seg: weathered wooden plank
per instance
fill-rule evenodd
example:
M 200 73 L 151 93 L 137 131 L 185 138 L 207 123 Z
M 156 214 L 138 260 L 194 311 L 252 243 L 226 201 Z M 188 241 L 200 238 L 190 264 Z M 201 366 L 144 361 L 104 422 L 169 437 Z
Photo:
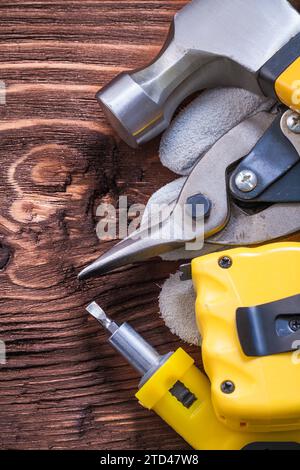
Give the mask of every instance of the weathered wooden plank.
M 179 343 L 166 329 L 159 318 L 157 300 L 160 284 L 175 265 L 156 261 L 80 285 L 76 278 L 78 271 L 114 242 L 99 244 L 95 232 L 95 208 L 102 199 L 116 201 L 119 195 L 129 194 L 129 202 L 145 202 L 154 190 L 173 178 L 170 172 L 161 168 L 157 155 L 157 142 L 142 150 L 132 151 L 113 134 L 94 98 L 95 91 L 121 71 L 140 66 L 156 55 L 167 32 L 172 13 L 185 2 L 40 1 L 9 1 L 0 4 L 1 23 L 0 34 L 1 53 L 0 78 L 7 84 L 7 106 L 0 106 L 1 163 L 0 260 L 1 295 L 0 302 L 0 339 L 7 341 L 8 365 L 0 367 L 0 448 L 88 448 L 92 449 L 177 448 L 186 446 L 160 419 L 140 408 L 133 397 L 139 378 L 110 347 L 95 321 L 83 309 L 90 300 L 96 299 L 119 321 L 128 320 L 163 352 L 176 348 Z
M 120 71 L 138 67 L 148 62 L 156 55 L 167 33 L 169 22 L 174 13 L 186 1 L 110 1 L 106 0 L 22 1 L 1 1 L 0 44 L 1 48 L 0 77 L 7 84 L 7 106 L 0 106 L 1 167 L 0 180 L 0 274 L 1 286 L 0 309 L 0 338 L 7 343 L 8 363 L 0 368 L 0 448 L 103 449 L 184 449 L 189 447 L 157 417 L 140 408 L 133 396 L 138 382 L 137 376 L 110 347 L 95 321 L 85 313 L 84 306 L 94 298 L 119 322 L 128 320 L 163 353 L 175 349 L 180 343 L 164 326 L 159 316 L 157 300 L 160 285 L 176 265 L 155 260 L 122 270 L 110 276 L 80 284 L 76 277 L 79 270 L 115 242 L 99 243 L 95 234 L 95 209 L 103 199 L 116 203 L 119 195 L 128 194 L 130 203 L 144 203 L 154 191 L 175 177 L 160 165 L 157 155 L 158 139 L 141 150 L 131 150 L 112 132 L 94 98 L 95 91 Z M 200 352 L 194 348 L 185 348 L 198 358 Z

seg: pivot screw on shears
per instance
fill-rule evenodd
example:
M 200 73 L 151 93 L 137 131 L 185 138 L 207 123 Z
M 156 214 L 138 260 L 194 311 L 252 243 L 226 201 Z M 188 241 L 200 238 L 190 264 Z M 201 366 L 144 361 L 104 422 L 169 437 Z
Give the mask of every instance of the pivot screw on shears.
M 292 113 L 294 114 L 290 114 L 286 121 L 288 129 L 294 133 L 299 134 L 300 134 L 300 115 L 297 113 Z
M 250 192 L 254 190 L 257 187 L 258 181 L 257 175 L 252 171 L 250 170 L 242 170 L 242 171 L 238 173 L 235 179 L 235 183 L 238 189 L 243 192 Z
M 212 205 L 211 201 L 204 195 L 200 193 L 192 196 L 187 199 L 186 203 L 188 212 L 193 219 L 196 219 L 204 216 L 205 219 L 209 217 L 211 211 Z

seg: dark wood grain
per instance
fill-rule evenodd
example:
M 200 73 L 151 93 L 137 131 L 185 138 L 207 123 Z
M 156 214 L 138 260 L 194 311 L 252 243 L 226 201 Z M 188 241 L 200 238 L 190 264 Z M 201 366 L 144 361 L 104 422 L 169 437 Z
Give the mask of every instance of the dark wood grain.
M 171 17 L 186 1 L 91 0 L 83 1 L 1 1 L 0 51 L 0 78 L 7 84 L 7 106 L 0 106 L 0 194 L 1 200 L 0 223 L 0 339 L 6 341 L 8 363 L 0 368 L 0 448 L 9 449 L 187 449 L 187 445 L 155 415 L 141 408 L 134 398 L 138 377 L 110 347 L 94 319 L 88 317 L 84 306 L 94 298 L 119 322 L 127 320 L 163 353 L 175 349 L 180 343 L 165 327 L 159 316 L 157 300 L 161 284 L 176 265 L 154 260 L 140 266 L 130 267 L 112 275 L 80 284 L 75 277 L 81 269 L 110 247 L 114 242 L 99 243 L 95 233 L 95 209 L 102 200 L 116 203 L 119 195 L 128 194 L 130 203 L 145 202 L 154 191 L 175 177 L 161 166 L 157 154 L 158 140 L 137 151 L 130 149 L 113 134 L 94 98 L 95 92 L 119 72 L 144 65 L 156 55 L 166 35 Z M 185 348 L 199 359 L 200 351 L 194 348 Z
M 111 348 L 97 323 L 85 313 L 85 305 L 94 298 L 118 321 L 128 320 L 163 353 L 176 348 L 179 343 L 168 331 L 159 317 L 157 300 L 160 285 L 174 265 L 156 261 L 80 285 L 76 278 L 78 271 L 115 242 L 100 244 L 95 234 L 95 208 L 103 200 L 116 203 L 119 195 L 128 194 L 130 203 L 146 201 L 153 191 L 173 178 L 172 174 L 162 168 L 157 156 L 158 141 L 139 151 L 132 151 L 113 134 L 94 98 L 96 91 L 121 71 L 141 66 L 151 60 L 158 52 L 167 32 L 170 18 L 185 1 L 65 1 L 10 1 L 0 3 L 1 26 L 0 31 L 1 56 L 0 77 L 7 84 L 7 106 L 0 106 L 1 168 L 0 254 L 1 284 L 0 311 L 0 339 L 7 341 L 8 365 L 0 367 L 0 446 L 4 449 L 44 448 L 57 449 L 94 449 L 177 448 L 186 447 L 179 437 L 155 416 L 140 407 L 134 397 L 139 378 Z

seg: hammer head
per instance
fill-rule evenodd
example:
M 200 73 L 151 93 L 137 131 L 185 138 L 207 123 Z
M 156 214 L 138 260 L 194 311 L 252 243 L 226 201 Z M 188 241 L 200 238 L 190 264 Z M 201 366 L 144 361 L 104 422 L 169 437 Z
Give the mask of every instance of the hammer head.
M 191 93 L 205 88 L 219 86 L 238 86 L 262 94 L 257 77 L 259 69 L 300 31 L 300 16 L 287 0 L 252 0 L 248 2 L 244 0 L 193 0 L 175 15 L 167 41 L 157 59 L 144 69 L 127 74 L 121 74 L 97 94 L 97 98 L 114 129 L 130 146 L 135 147 L 150 140 L 167 128 L 174 112 L 180 103 Z

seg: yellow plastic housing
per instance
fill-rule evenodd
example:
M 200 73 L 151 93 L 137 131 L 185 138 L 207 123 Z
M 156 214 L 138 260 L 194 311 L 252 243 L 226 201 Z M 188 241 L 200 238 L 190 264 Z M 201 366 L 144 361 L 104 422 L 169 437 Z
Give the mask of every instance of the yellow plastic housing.
M 152 377 L 146 382 L 138 392 L 136 396 L 142 406 L 155 412 L 191 445 L 196 450 L 239 450 L 250 444 L 257 442 L 269 443 L 274 442 L 300 442 L 300 431 L 265 433 L 254 433 L 235 431 L 228 428 L 217 418 L 211 400 L 211 387 L 208 378 L 195 366 L 192 358 L 181 349 L 178 349 Z M 184 407 L 169 391 L 179 379 L 198 398 L 190 408 Z
M 300 293 L 300 243 L 277 243 L 257 248 L 241 248 L 213 254 L 195 259 L 192 263 L 192 274 L 197 295 L 196 306 L 197 323 L 203 338 L 202 353 L 205 370 L 211 382 L 212 403 L 217 417 L 221 423 L 238 432 L 282 432 L 300 429 L 300 361 L 293 360 L 295 353 L 291 352 L 265 357 L 247 357 L 243 353 L 238 336 L 236 324 L 236 308 L 254 306 L 274 301 Z M 235 384 L 235 392 L 225 395 L 221 390 L 221 384 L 228 379 Z M 228 269 L 220 268 L 219 259 L 224 256 L 230 256 L 233 265 Z M 299 431 L 295 434 L 299 437 Z
M 291 64 L 277 79 L 275 83 L 275 90 L 278 97 L 280 101 L 290 108 L 300 113 L 300 58 L 299 58 Z

